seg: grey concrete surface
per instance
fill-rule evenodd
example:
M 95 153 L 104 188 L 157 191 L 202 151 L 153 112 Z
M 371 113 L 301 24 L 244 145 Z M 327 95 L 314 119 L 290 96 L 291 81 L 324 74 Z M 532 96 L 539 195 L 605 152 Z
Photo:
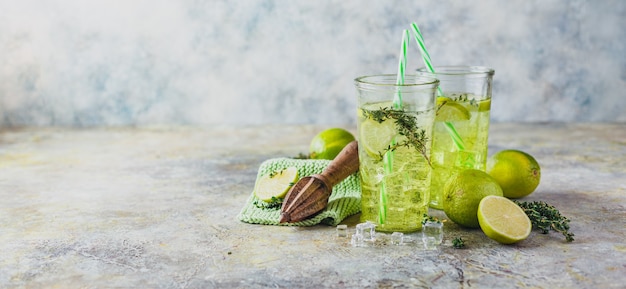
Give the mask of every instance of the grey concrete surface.
M 515 245 L 500 245 L 489 239 L 479 230 L 464 229 L 446 221 L 444 242 L 438 250 L 428 251 L 410 246 L 351 247 L 347 238 L 336 238 L 334 227 L 322 225 L 307 228 L 255 225 L 239 222 L 236 217 L 252 190 L 259 164 L 267 158 L 296 155 L 307 150 L 310 139 L 325 126 L 193 127 L 116 127 L 89 129 L 27 128 L 0 131 L 0 287 L 5 288 L 595 288 L 622 288 L 626 282 L 626 130 L 623 124 L 494 124 L 491 129 L 490 154 L 505 148 L 521 149 L 535 156 L 542 167 L 542 181 L 536 192 L 523 200 L 542 200 L 554 205 L 570 219 L 575 241 L 569 244 L 558 233 L 542 234 L 534 230 L 528 239 Z M 454 249 L 450 243 L 451 239 L 459 236 L 466 240 L 467 249 Z M 358 215 L 344 220 L 351 231 L 358 222 Z

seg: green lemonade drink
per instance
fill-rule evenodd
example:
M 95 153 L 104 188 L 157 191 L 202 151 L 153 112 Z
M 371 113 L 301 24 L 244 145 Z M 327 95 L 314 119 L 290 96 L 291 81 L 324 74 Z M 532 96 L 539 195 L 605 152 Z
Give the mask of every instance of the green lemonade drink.
M 475 96 L 471 95 L 464 95 L 458 96 L 451 93 L 450 99 L 446 99 L 440 102 L 445 106 L 452 103 L 463 109 L 467 112 L 468 119 L 460 119 L 448 121 L 443 118 L 436 118 L 433 133 L 433 142 L 431 152 L 431 160 L 433 167 L 431 183 L 431 195 L 430 206 L 438 209 L 442 209 L 442 203 L 441 196 L 445 185 L 450 178 L 455 174 L 465 169 L 472 169 L 485 170 L 487 155 L 487 146 L 490 112 L 490 99 L 477 101 L 474 101 Z M 460 150 L 455 143 L 448 130 L 446 123 L 447 122 L 452 124 L 463 141 L 464 149 Z M 472 100 L 465 100 L 465 96 L 469 97 Z
M 356 85 L 359 92 L 359 104 L 357 114 L 357 119 L 359 158 L 359 169 L 362 193 L 361 200 L 361 222 L 374 222 L 377 231 L 394 232 L 412 232 L 421 229 L 421 222 L 428 209 L 431 176 L 430 153 L 432 129 L 435 116 L 435 92 L 438 81 L 432 78 L 419 78 L 408 76 L 403 86 L 395 85 L 395 74 L 386 76 L 373 76 L 357 78 Z M 402 95 L 402 102 L 391 101 L 397 92 Z
M 431 182 L 430 207 L 442 210 L 444 201 L 442 197 L 445 185 L 452 176 L 465 169 L 472 169 L 485 170 L 487 157 L 491 101 L 491 84 L 494 71 L 488 68 L 479 67 L 449 66 L 447 67 L 435 67 L 436 76 L 441 82 L 441 96 L 437 97 L 437 114 L 432 137 L 431 162 L 433 168 Z M 454 137 L 455 133 L 458 138 Z

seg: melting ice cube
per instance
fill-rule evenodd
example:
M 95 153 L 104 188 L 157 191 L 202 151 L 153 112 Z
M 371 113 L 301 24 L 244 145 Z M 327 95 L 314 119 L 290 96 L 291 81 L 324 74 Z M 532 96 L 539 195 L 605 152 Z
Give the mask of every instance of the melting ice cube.
M 423 224 L 422 231 L 422 240 L 426 249 L 434 249 L 442 243 L 443 237 L 443 223 L 439 222 L 428 221 Z

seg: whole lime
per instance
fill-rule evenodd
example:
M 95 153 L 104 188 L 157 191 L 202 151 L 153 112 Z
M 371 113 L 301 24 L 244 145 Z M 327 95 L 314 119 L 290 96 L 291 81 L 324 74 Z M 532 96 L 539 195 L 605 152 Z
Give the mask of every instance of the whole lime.
M 450 178 L 444 187 L 443 204 L 444 211 L 448 217 L 454 222 L 462 226 L 470 228 L 479 228 L 479 223 L 477 213 L 480 201 L 485 197 L 490 195 L 503 196 L 502 190 L 496 180 L 483 171 L 472 169 L 462 171 Z
M 487 161 L 487 165 L 486 172 L 496 180 L 502 189 L 504 196 L 508 198 L 521 198 L 533 193 L 539 184 L 541 175 L 540 166 L 533 156 L 518 150 L 504 150 L 498 152 L 490 157 Z
M 310 144 L 310 153 L 309 157 L 313 159 L 326 159 L 331 160 L 335 158 L 347 144 L 355 140 L 353 134 L 346 130 L 341 128 L 331 128 L 320 132 L 313 138 Z

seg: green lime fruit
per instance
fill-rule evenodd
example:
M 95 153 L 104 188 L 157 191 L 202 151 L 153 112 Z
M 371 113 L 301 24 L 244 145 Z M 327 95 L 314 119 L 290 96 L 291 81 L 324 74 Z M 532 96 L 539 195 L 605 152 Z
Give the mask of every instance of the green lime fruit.
M 347 144 L 355 140 L 355 137 L 347 130 L 340 128 L 330 128 L 318 133 L 312 140 L 310 144 L 310 158 L 315 159 L 326 159 L 331 160 L 335 158 Z
M 450 100 L 446 100 L 445 97 L 439 97 L 437 100 L 438 105 L 441 105 L 437 111 L 436 116 L 436 121 L 442 121 L 449 122 L 456 121 L 469 120 L 471 116 L 469 110 L 463 105 L 459 103 Z
M 496 180 L 502 189 L 504 196 L 508 198 L 521 198 L 533 193 L 540 183 L 541 171 L 538 162 L 530 155 L 524 152 L 517 150 L 504 150 L 500 151 L 488 158 L 486 172 Z
M 450 178 L 444 187 L 443 204 L 444 213 L 454 222 L 462 226 L 470 228 L 478 228 L 479 224 L 477 214 L 479 203 L 485 197 L 490 195 L 503 196 L 502 190 L 496 180 L 483 171 L 472 169 L 462 171 Z
M 289 190 L 299 179 L 299 174 L 296 167 L 289 167 L 278 171 L 274 171 L 260 177 L 257 182 L 254 193 L 255 193 L 256 197 L 265 202 L 270 202 L 274 199 L 283 199 Z
M 502 244 L 512 244 L 524 240 L 529 236 L 532 229 L 532 224 L 529 218 L 522 208 L 506 197 L 495 196 L 485 196 L 479 203 L 477 215 L 480 227 L 486 236 Z

